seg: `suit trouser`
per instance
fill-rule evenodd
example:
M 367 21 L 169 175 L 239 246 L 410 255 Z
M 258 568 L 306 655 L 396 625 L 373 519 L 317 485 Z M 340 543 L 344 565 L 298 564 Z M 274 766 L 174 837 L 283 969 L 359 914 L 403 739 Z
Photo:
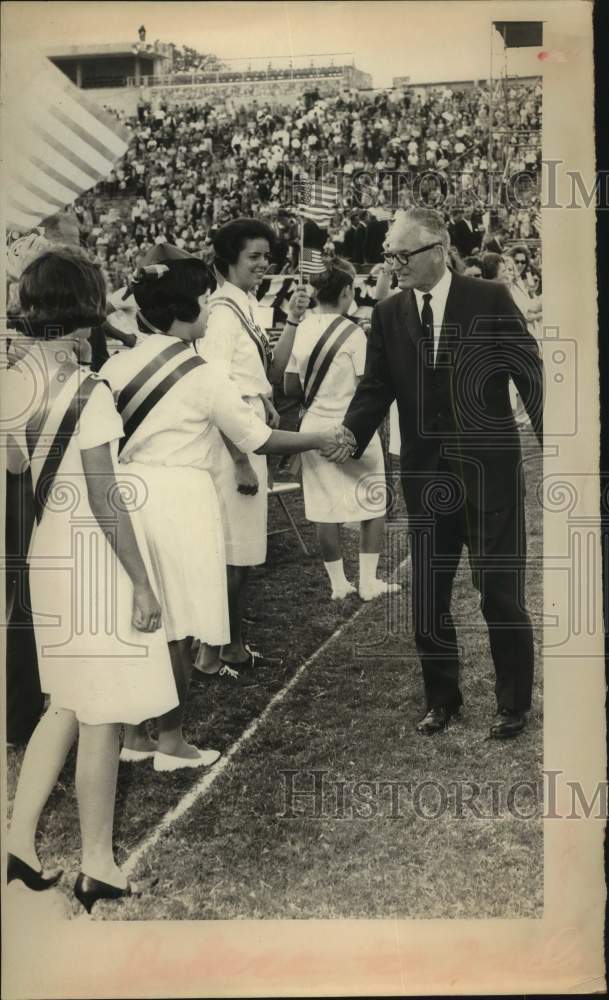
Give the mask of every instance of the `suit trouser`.
M 498 708 L 525 712 L 530 707 L 533 678 L 534 655 L 532 626 L 525 604 L 526 537 L 525 528 L 524 499 L 520 498 L 514 505 L 494 511 L 480 511 L 468 505 L 447 512 L 430 515 L 429 520 L 411 518 L 412 597 L 415 640 L 422 665 L 427 707 L 458 707 L 463 701 L 459 685 L 459 663 L 456 631 L 450 609 L 453 583 L 464 544 L 468 547 L 473 583 L 480 593 L 480 607 L 486 621 L 496 676 L 495 688 Z

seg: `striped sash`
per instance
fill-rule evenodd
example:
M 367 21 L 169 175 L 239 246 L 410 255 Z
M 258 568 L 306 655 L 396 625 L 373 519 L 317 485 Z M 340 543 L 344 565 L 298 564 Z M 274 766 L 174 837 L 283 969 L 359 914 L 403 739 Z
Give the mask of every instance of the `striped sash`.
M 177 382 L 193 369 L 204 364 L 204 360 L 193 352 L 192 346 L 180 341 L 172 343 L 146 365 L 123 389 L 118 395 L 117 408 L 123 420 L 124 436 L 119 445 L 119 453 L 154 407 Z
M 345 316 L 338 316 L 331 323 L 319 339 L 310 355 L 304 380 L 303 389 L 304 397 L 302 407 L 303 414 L 312 404 L 334 359 L 345 342 L 359 327 Z
M 67 385 L 71 388 L 66 405 L 63 391 L 45 413 L 38 412 L 26 428 L 26 439 L 32 474 L 32 483 L 35 515 L 37 523 L 41 522 L 45 507 L 53 486 L 62 461 L 86 404 L 90 398 L 93 390 L 102 381 L 93 373 L 88 373 L 83 376 L 83 371 L 79 368 L 69 377 Z M 34 475 L 32 461 L 34 457 L 42 461 L 41 469 L 38 475 Z
M 210 303 L 210 311 L 219 305 L 227 306 L 237 316 L 256 347 L 266 375 L 268 376 L 273 360 L 273 354 L 268 336 L 264 330 L 254 321 L 252 317 L 248 317 L 238 304 L 228 297 L 223 296 Z

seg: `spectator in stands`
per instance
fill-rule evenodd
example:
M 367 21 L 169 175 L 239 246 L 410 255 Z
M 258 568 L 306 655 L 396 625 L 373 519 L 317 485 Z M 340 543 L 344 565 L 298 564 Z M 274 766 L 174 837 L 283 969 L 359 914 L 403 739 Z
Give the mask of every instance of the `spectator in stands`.
M 371 209 L 368 215 L 368 220 L 365 239 L 364 253 L 366 263 L 371 264 L 380 264 L 383 258 L 383 246 L 388 231 L 390 214 L 382 208 L 377 209 Z
M 471 213 L 458 209 L 454 209 L 452 216 L 452 222 L 449 226 L 449 233 L 452 244 L 463 258 L 472 255 L 475 251 L 480 249 L 481 243 L 481 235 L 474 227 L 471 220 Z
M 486 280 L 496 280 L 498 277 L 502 259 L 500 254 L 488 252 L 483 254 L 481 261 L 481 277 Z
M 523 293 L 528 294 L 531 286 L 531 262 L 529 253 L 527 247 L 523 245 L 517 245 L 510 248 L 508 252 L 513 259 L 516 270 L 516 282 L 521 289 Z
M 473 277 L 482 277 L 482 265 L 481 258 L 477 256 L 470 256 L 465 259 L 464 264 L 465 265 L 463 273 L 464 273 Z
M 497 143 L 489 157 L 488 146 L 487 88 L 425 88 L 424 94 L 413 88 L 403 101 L 390 100 L 388 94 L 337 94 L 335 83 L 309 108 L 304 98 L 305 81 L 282 81 L 287 104 L 277 104 L 277 84 L 252 81 L 195 88 L 165 87 L 158 112 L 146 103 L 127 123 L 134 129 L 134 139 L 110 182 L 117 199 L 139 197 L 140 210 L 129 220 L 130 232 L 102 222 L 100 195 L 108 196 L 107 180 L 84 199 L 91 214 L 84 236 L 94 248 L 100 236 L 99 253 L 104 254 L 111 284 L 122 281 L 122 261 L 135 245 L 146 250 L 156 242 L 183 240 L 186 251 L 198 253 L 210 225 L 221 225 L 238 216 L 260 216 L 262 207 L 269 210 L 266 220 L 276 231 L 278 249 L 288 240 L 274 264 L 280 272 L 293 254 L 294 237 L 281 232 L 282 193 L 291 179 L 294 156 L 310 178 L 321 164 L 329 180 L 337 170 L 343 174 L 343 211 L 358 217 L 336 233 L 334 220 L 328 234 L 336 249 L 357 265 L 378 259 L 379 239 L 371 251 L 367 218 L 359 213 L 380 208 L 392 194 L 392 178 L 358 191 L 359 200 L 354 199 L 350 180 L 363 170 L 410 169 L 412 182 L 428 168 L 442 175 L 442 186 L 457 203 L 466 195 L 473 203 L 468 241 L 481 229 L 476 196 L 486 197 L 488 171 L 502 167 L 503 155 Z M 515 148 L 515 162 L 521 153 L 534 184 L 538 186 L 540 168 L 539 123 L 542 103 L 537 87 L 515 83 L 507 120 L 520 129 L 520 110 L 525 107 L 532 131 L 526 149 Z M 517 210 L 490 227 L 484 248 L 502 254 L 508 240 L 538 237 L 538 200 L 532 197 L 531 204 Z M 178 49 L 187 66 L 187 81 L 206 57 Z M 418 193 L 433 205 L 440 196 L 437 183 L 423 182 Z M 254 94 L 261 95 L 249 118 L 242 101 Z M 463 256 L 470 254 L 458 235 L 456 247 Z M 408 184 L 397 195 L 402 204 L 408 198 Z

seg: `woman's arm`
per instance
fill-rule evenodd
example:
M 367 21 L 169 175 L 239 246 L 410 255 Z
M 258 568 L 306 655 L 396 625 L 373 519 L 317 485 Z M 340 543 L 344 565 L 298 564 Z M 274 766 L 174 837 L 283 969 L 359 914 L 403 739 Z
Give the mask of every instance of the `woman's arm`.
M 251 464 L 248 455 L 243 452 L 220 430 L 220 434 L 225 445 L 234 463 L 234 473 L 237 492 L 247 495 L 257 495 L 259 485 L 257 475 Z
M 286 397 L 298 399 L 303 399 L 303 391 L 299 375 L 293 372 L 286 372 L 284 375 L 284 381 L 283 390 Z
M 235 448 L 248 453 L 293 455 L 309 450 L 325 450 L 332 451 L 338 444 L 342 444 L 341 436 L 338 432 L 338 425 L 316 433 L 308 433 L 271 430 L 241 398 L 233 384 L 226 378 L 222 378 L 222 372 L 216 372 L 214 382 L 215 391 L 210 416 L 224 438 L 229 438 Z
M 107 443 L 81 451 L 90 507 L 99 525 L 129 576 L 134 587 L 132 620 L 135 628 L 142 631 L 155 631 L 161 625 L 161 608 L 151 588 L 146 568 L 141 555 L 128 510 L 123 506 L 112 460 L 110 445 Z
M 279 383 L 283 376 L 288 362 L 292 352 L 296 330 L 309 304 L 310 297 L 304 286 L 298 286 L 289 300 L 287 320 L 282 333 L 274 349 L 273 356 L 273 362 L 269 375 L 269 379 L 273 385 Z
M 304 432 L 293 432 L 277 430 L 272 431 L 266 442 L 260 447 L 256 449 L 256 454 L 269 454 L 292 455 L 311 450 L 317 450 L 322 452 L 331 451 L 342 444 L 342 437 L 340 433 L 340 425 L 336 424 L 327 429 L 312 433 Z

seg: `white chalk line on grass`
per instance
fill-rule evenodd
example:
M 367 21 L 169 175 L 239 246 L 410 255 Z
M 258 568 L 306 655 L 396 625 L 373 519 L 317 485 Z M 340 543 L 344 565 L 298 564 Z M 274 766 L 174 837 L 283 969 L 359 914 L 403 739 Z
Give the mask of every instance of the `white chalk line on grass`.
M 231 760 L 251 738 L 273 710 L 286 696 L 297 683 L 304 672 L 326 649 L 336 639 L 369 607 L 369 601 L 357 609 L 352 616 L 330 635 L 312 655 L 302 663 L 288 683 L 273 696 L 260 715 L 254 719 L 216 764 L 182 797 L 175 807 L 166 813 L 152 832 L 134 851 L 121 867 L 127 876 L 131 875 L 145 854 L 156 845 L 164 832 L 186 814 L 198 800 L 204 796 L 227 767 Z M 392 576 L 396 578 L 408 561 L 408 557 L 400 563 Z

